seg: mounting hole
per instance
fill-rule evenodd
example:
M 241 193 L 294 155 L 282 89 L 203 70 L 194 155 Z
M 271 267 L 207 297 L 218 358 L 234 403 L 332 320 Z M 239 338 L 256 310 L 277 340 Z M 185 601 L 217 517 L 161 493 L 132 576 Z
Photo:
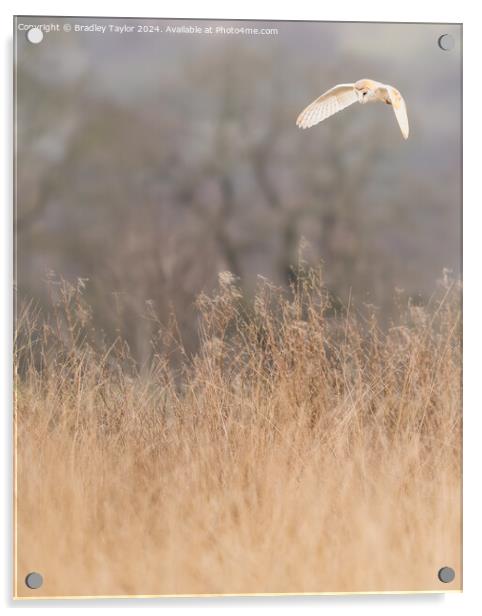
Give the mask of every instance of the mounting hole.
M 455 44 L 455 41 L 452 35 L 448 34 L 442 34 L 438 39 L 438 45 L 442 50 L 446 51 L 450 51 L 454 48 Z
M 455 577 L 455 571 L 451 567 L 445 566 L 438 571 L 438 577 L 441 582 L 445 583 L 449 583 L 453 581 Z
M 43 583 L 43 579 L 42 575 L 36 572 L 31 572 L 26 576 L 25 581 L 26 586 L 30 589 L 37 589 L 41 587 Z
M 27 35 L 26 35 L 29 42 L 33 44 L 38 44 L 43 40 L 44 36 L 44 35 L 41 29 L 37 27 L 36 27 L 28 29 L 27 31 Z

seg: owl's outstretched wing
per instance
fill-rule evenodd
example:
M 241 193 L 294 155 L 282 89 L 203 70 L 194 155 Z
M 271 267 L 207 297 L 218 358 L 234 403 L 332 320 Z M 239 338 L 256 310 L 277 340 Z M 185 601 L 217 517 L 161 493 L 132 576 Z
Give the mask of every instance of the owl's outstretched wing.
M 404 138 L 407 139 L 409 135 L 409 125 L 407 111 L 405 102 L 399 91 L 395 88 L 391 86 L 387 86 L 387 89 L 394 112 Z
M 329 90 L 316 99 L 301 112 L 298 117 L 296 122 L 297 126 L 304 129 L 312 126 L 322 121 L 358 101 L 358 97 L 353 84 L 339 84 Z

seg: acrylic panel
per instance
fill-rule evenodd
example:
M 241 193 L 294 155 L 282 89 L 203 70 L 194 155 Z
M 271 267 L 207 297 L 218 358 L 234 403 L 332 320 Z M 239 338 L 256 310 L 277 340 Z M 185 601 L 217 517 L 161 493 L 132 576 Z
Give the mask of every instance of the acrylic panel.
M 461 540 L 461 329 L 461 134 L 462 28 L 460 24 L 241 21 L 19 16 L 14 19 L 14 277 L 15 597 L 60 597 L 459 591 L 462 587 Z

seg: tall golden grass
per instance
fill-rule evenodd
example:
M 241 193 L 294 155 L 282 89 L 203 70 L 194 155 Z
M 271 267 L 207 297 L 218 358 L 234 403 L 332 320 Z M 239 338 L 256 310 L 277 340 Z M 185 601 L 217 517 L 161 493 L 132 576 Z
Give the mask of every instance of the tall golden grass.
M 216 294 L 199 298 L 199 350 L 193 357 L 184 352 L 174 321 L 154 339 L 150 364 L 136 367 L 123 340 L 101 344 L 83 295 L 82 280 L 75 286 L 59 281 L 52 296 L 53 312 L 45 318 L 31 305 L 19 309 L 16 342 L 16 596 L 131 595 L 442 590 L 461 588 L 461 367 L 460 286 L 453 282 L 442 285 L 438 294 L 425 309 L 407 302 L 397 321 L 382 331 L 374 314 L 362 317 L 353 307 L 336 313 L 324 288 L 319 270 L 300 270 L 290 292 L 284 292 L 261 278 L 254 302 L 246 301 L 230 273 L 221 274 Z M 25 588 L 24 577 L 33 570 L 44 576 L 43 588 L 33 591 Z M 437 570 L 447 564 L 456 570 L 455 581 L 445 586 L 437 580 Z

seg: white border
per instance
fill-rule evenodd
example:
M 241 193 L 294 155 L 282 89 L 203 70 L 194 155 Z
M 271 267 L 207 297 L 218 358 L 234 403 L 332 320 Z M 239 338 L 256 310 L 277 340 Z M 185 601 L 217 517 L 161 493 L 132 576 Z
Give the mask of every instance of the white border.
M 482 403 L 479 389 L 482 376 L 481 303 L 482 271 L 480 228 L 482 205 L 480 183 L 482 172 L 481 137 L 479 108 L 482 97 L 480 78 L 481 41 L 477 2 L 470 0 L 425 0 L 414 3 L 388 2 L 384 0 L 346 0 L 337 3 L 309 2 L 298 3 L 265 2 L 246 0 L 239 4 L 216 1 L 164 3 L 136 0 L 130 4 L 87 0 L 82 2 L 6 2 L 0 9 L 0 28 L 2 40 L 1 83 L 2 124 L 1 171 L 0 185 L 4 194 L 1 212 L 0 267 L 1 293 L 0 346 L 1 406 L 3 423 L 2 464 L 0 501 L 2 561 L 0 565 L 1 601 L 6 609 L 75 609 L 94 611 L 107 608 L 123 608 L 132 613 L 140 608 L 168 611 L 193 608 L 208 610 L 272 610 L 288 613 L 294 610 L 319 610 L 325 608 L 342 612 L 355 611 L 359 614 L 386 612 L 422 614 L 476 614 L 482 603 L 478 590 L 481 575 L 480 530 L 482 518 L 480 491 Z M 137 16 L 152 17 L 180 17 L 341 20 L 356 21 L 456 22 L 464 24 L 464 410 L 464 591 L 460 594 L 434 595 L 413 595 L 217 598 L 193 599 L 157 599 L 36 602 L 12 603 L 11 538 L 11 365 L 12 193 L 11 135 L 12 117 L 11 89 L 12 19 L 13 14 Z

